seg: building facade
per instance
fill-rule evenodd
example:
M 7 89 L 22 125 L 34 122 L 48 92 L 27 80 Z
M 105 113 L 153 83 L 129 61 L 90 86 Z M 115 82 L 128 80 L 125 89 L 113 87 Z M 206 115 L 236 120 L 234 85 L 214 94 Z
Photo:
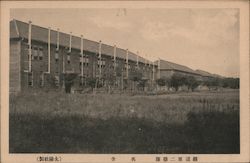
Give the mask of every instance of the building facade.
M 19 92 L 26 89 L 35 88 L 40 89 L 44 88 L 57 89 L 65 88 L 69 82 L 75 89 L 80 89 L 84 87 L 88 87 L 94 81 L 103 87 L 113 86 L 111 87 L 118 89 L 133 89 L 138 82 L 135 78 L 139 74 L 141 74 L 141 80 L 144 80 L 148 86 L 153 84 L 157 76 L 157 65 L 152 62 L 141 57 L 137 54 L 131 52 L 127 49 L 122 49 L 115 46 L 106 45 L 100 41 L 98 42 L 93 41 L 83 38 L 83 36 L 79 37 L 64 33 L 57 30 L 53 30 L 34 25 L 31 22 L 27 23 L 16 20 L 12 20 L 10 23 L 10 92 Z
M 101 41 L 97 42 L 86 39 L 82 36 L 78 37 L 73 35 L 60 32 L 59 29 L 55 30 L 34 25 L 30 22 L 27 23 L 13 19 L 10 23 L 10 80 L 9 84 L 10 92 L 19 92 L 28 89 L 45 89 L 43 88 L 62 90 L 69 86 L 76 90 L 82 90 L 89 87 L 94 88 L 109 88 L 121 90 L 138 90 L 139 86 L 141 90 L 157 88 L 155 80 L 162 78 L 171 78 L 174 74 L 178 74 L 186 76 L 192 76 L 199 81 L 204 81 L 216 77 L 215 75 L 202 70 L 193 70 L 189 67 L 163 60 L 159 60 L 154 62 L 148 60 L 126 49 L 119 48 L 115 45 L 111 46 L 103 43 Z

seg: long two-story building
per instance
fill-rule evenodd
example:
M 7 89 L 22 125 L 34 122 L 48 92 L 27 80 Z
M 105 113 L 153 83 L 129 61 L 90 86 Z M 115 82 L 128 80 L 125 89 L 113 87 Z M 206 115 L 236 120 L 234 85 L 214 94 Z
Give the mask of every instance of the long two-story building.
M 105 44 L 101 41 L 92 41 L 87 39 L 82 36 L 75 36 L 70 33 L 67 34 L 60 31 L 42 27 L 35 25 L 30 22 L 26 23 L 18 20 L 12 20 L 10 23 L 10 92 L 19 92 L 26 89 L 41 89 L 45 88 L 54 89 L 63 89 L 70 85 L 77 89 L 81 89 L 95 85 L 96 88 L 100 86 L 123 90 L 126 89 L 134 89 L 140 84 L 139 80 L 144 82 L 143 87 L 155 88 L 156 80 L 160 78 L 170 78 L 174 74 L 178 74 L 195 77 L 198 80 L 203 81 L 217 76 L 201 70 L 193 70 L 186 66 L 163 60 L 154 61 L 150 61 L 126 49 L 119 48 L 115 45 L 112 46 Z
M 142 57 L 128 50 L 105 44 L 100 41 L 98 42 L 93 41 L 83 38 L 83 36 L 79 37 L 72 35 L 71 33 L 67 34 L 59 31 L 59 29 L 55 30 L 34 25 L 31 22 L 27 23 L 13 19 L 10 23 L 10 92 L 18 92 L 25 89 L 32 88 L 42 88 L 46 87 L 53 88 L 61 88 L 65 86 L 66 78 L 67 75 L 73 75 L 72 82 L 74 87 L 79 88 L 85 86 L 88 82 L 88 80 L 95 79 L 104 85 L 112 85 L 120 89 L 128 89 L 132 87 L 133 77 L 134 72 L 139 72 L 142 74 L 142 78 L 149 83 L 152 83 L 156 77 L 157 65 Z

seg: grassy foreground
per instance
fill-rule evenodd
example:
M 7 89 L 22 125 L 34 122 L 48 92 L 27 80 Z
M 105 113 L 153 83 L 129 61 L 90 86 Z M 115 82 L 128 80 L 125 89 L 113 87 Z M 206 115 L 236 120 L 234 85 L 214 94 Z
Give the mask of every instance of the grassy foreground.
M 39 93 L 31 92 L 21 94 L 17 96 L 10 96 L 10 153 L 37 153 L 41 152 L 72 153 L 239 153 L 239 91 L 225 91 L 223 92 L 206 92 L 184 93 L 156 96 L 103 95 L 99 94 L 95 96 L 91 95 L 77 94 Z

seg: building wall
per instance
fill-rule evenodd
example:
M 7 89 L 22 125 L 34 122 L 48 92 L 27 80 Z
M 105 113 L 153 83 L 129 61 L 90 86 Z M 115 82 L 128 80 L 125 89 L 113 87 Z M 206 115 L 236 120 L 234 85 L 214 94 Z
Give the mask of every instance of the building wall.
M 20 91 L 21 89 L 21 73 L 20 75 L 21 70 L 20 59 L 21 49 L 21 45 L 20 41 L 16 40 L 12 40 L 10 44 L 10 64 L 9 71 L 10 69 L 9 78 L 9 88 L 11 93 L 15 93 Z
M 83 86 L 82 81 L 93 78 L 98 78 L 100 74 L 100 68 L 98 64 L 98 54 L 86 51 L 83 52 L 85 58 L 88 58 L 88 63 L 80 63 L 80 57 L 81 57 L 79 49 L 71 49 L 70 54 L 68 47 L 64 47 L 60 46 L 59 50 L 57 50 L 55 45 L 50 45 L 50 73 L 48 73 L 48 45 L 49 44 L 33 40 L 32 41 L 32 60 L 31 64 L 32 68 L 32 72 L 28 72 L 29 58 L 29 50 L 28 41 L 29 40 L 25 39 L 18 42 L 11 41 L 11 51 L 10 49 L 12 63 L 10 67 L 14 70 L 10 73 L 11 77 L 11 89 L 14 89 L 13 85 L 18 91 L 27 89 L 32 88 L 48 88 L 59 89 L 63 87 L 64 81 L 62 74 L 71 72 L 77 74 L 77 76 L 73 82 L 73 87 L 78 88 Z M 107 79 L 104 85 L 116 74 L 115 84 L 119 88 L 131 88 L 131 82 L 126 82 L 123 80 L 127 79 L 126 64 L 126 59 L 116 58 L 116 68 L 114 68 L 114 61 L 113 57 L 102 54 L 102 59 L 105 63 L 105 65 L 101 66 L 101 78 Z M 150 83 L 152 78 L 153 73 L 152 70 L 152 66 L 146 65 L 143 63 L 139 63 L 139 69 L 143 74 L 143 78 L 148 79 Z M 137 69 L 136 62 L 129 60 L 129 73 Z M 81 64 L 83 64 L 83 78 L 82 80 L 81 73 Z M 14 71 L 15 73 L 19 72 L 19 80 L 18 79 L 18 74 L 14 76 Z M 18 64 L 14 64 L 16 61 Z M 18 72 L 18 66 L 19 64 L 19 70 Z M 156 78 L 156 72 L 155 74 L 155 80 Z
M 172 70 L 160 70 L 160 78 L 171 78 L 174 73 L 174 71 Z M 158 73 L 158 75 L 159 75 L 159 74 Z

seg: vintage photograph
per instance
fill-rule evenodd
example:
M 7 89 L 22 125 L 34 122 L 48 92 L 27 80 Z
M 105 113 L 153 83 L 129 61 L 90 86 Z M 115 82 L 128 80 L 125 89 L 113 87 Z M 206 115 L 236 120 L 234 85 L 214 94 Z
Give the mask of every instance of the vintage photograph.
M 67 153 L 92 154 L 240 154 L 240 132 L 239 117 L 240 107 L 239 90 L 240 86 L 239 27 L 239 9 L 235 8 L 145 8 L 141 9 L 127 8 L 52 8 L 19 8 L 10 10 L 9 29 L 9 140 L 9 153 Z

